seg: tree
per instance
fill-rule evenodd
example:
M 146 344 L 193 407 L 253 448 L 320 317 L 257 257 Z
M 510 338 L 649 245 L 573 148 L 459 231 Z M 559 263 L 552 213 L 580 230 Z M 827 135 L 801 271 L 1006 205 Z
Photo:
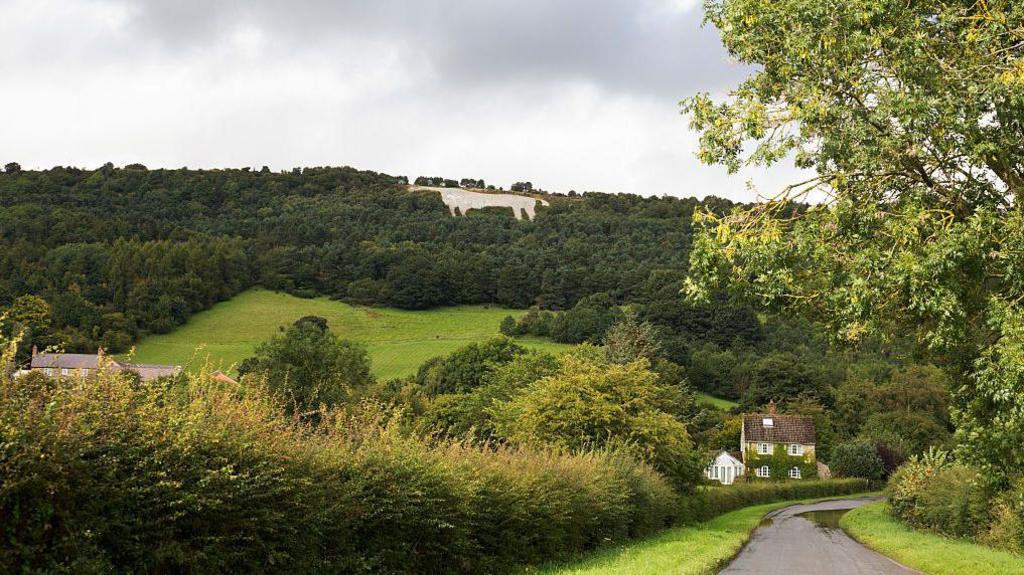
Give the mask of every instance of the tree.
M 833 422 L 833 415 L 817 398 L 807 395 L 801 395 L 786 401 L 784 405 L 784 412 L 788 414 L 809 416 L 813 418 L 815 429 L 816 443 L 815 447 L 816 457 L 826 461 L 830 460 L 832 448 L 835 440 L 835 432 Z
M 429 394 L 434 395 L 469 392 L 481 385 L 486 374 L 495 367 L 509 362 L 527 351 L 508 337 L 497 337 L 486 341 L 471 344 L 459 349 L 445 357 L 433 358 L 420 367 L 416 376 L 416 382 Z
M 736 170 L 745 165 L 770 165 L 790 158 L 811 172 L 806 180 L 784 189 L 772 201 L 728 215 L 701 214 L 686 293 L 699 301 L 725 285 L 778 311 L 804 313 L 824 324 L 839 339 L 858 341 L 869 335 L 912 334 L 948 367 L 958 390 L 953 411 L 962 456 L 1004 474 L 1024 473 L 1024 412 L 1018 409 L 1024 397 L 1024 314 L 1018 304 L 1024 279 L 1020 254 L 1024 239 L 1024 218 L 1018 201 L 1024 188 L 1024 72 L 1020 65 L 1024 35 L 1024 6 L 1014 0 L 917 2 L 910 3 L 741 0 L 709 0 L 706 18 L 722 32 L 722 41 L 733 56 L 756 71 L 720 102 L 703 93 L 685 101 L 694 128 L 700 132 L 700 158 Z M 795 204 L 806 198 L 828 200 L 812 207 Z
M 5 172 L 9 174 L 13 174 L 17 173 L 21 171 L 21 166 L 16 162 L 10 162 L 5 165 Z
M 499 327 L 499 332 L 506 336 L 513 337 L 519 335 L 517 323 L 514 317 L 508 314 L 502 321 Z
M 51 311 L 49 303 L 41 297 L 33 295 L 25 295 L 16 299 L 7 311 L 0 311 L 0 334 L 9 339 L 16 339 L 20 337 L 18 348 L 18 361 L 26 359 L 33 346 L 45 347 L 50 343 Z
M 659 338 L 653 325 L 647 322 L 641 322 L 633 312 L 625 315 L 624 319 L 613 325 L 606 333 L 604 342 L 609 361 L 616 363 L 627 363 L 641 359 L 645 359 L 653 363 L 658 357 L 660 353 L 660 343 Z
M 773 400 L 785 403 L 802 395 L 814 398 L 821 399 L 827 396 L 827 384 L 823 371 L 813 362 L 791 353 L 784 352 L 766 355 L 754 363 L 749 374 L 749 384 L 742 397 L 742 402 L 748 407 L 764 405 Z
M 253 356 L 243 361 L 239 367 L 240 377 L 261 376 L 270 390 L 288 402 L 290 408 L 299 413 L 306 413 L 323 405 L 329 407 L 342 403 L 354 389 L 366 387 L 374 381 L 370 373 L 370 362 L 365 348 L 358 344 L 340 339 L 330 331 L 325 319 L 313 316 L 307 316 L 297 321 L 270 340 L 257 346 Z
M 882 479 L 884 471 L 883 463 L 876 450 L 875 446 L 869 443 L 848 443 L 835 446 L 830 463 L 830 469 L 833 475 L 838 478 L 847 477 L 853 477 L 877 480 Z
M 481 379 L 480 385 L 467 393 L 456 393 L 437 395 L 432 401 L 418 424 L 432 432 L 441 432 L 451 437 L 464 438 L 470 435 L 481 441 L 493 440 L 495 426 L 491 409 L 495 404 L 506 401 L 533 382 L 557 372 L 559 368 L 559 360 L 553 355 L 535 352 L 518 355 L 508 363 L 491 364 L 489 370 Z
M 645 359 L 626 364 L 599 365 L 566 355 L 558 372 L 534 382 L 508 401 L 495 405 L 492 410 L 497 434 L 515 443 L 526 444 L 535 443 L 577 449 L 605 446 L 631 446 L 645 459 L 668 476 L 680 487 L 693 486 L 702 465 L 697 463 L 685 425 L 671 415 L 677 392 L 659 384 L 657 375 L 649 370 Z
M 950 432 L 933 418 L 924 413 L 893 411 L 895 412 L 880 412 L 872 415 L 865 422 L 858 435 L 858 439 L 875 444 L 884 445 L 904 457 L 921 454 L 931 446 L 942 448 L 949 448 Z
M 607 331 L 613 324 L 622 319 L 623 313 L 607 293 L 597 293 L 581 299 L 572 309 L 555 316 L 551 323 L 551 336 L 555 341 L 563 343 L 581 343 L 585 342 L 598 343 Z

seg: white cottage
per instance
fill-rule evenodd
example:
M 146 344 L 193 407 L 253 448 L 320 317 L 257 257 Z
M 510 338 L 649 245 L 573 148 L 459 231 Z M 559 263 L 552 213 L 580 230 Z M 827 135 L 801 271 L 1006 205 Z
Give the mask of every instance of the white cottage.
M 744 474 L 745 467 L 742 461 L 723 449 L 705 470 L 705 474 L 708 479 L 715 480 L 725 485 L 730 485 L 740 476 Z

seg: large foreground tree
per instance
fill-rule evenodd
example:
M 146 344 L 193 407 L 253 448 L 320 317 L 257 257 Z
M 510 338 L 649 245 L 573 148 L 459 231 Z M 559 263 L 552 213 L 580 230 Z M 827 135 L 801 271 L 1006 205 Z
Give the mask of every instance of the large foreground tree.
M 726 285 L 775 309 L 807 313 L 850 342 L 871 335 L 913 334 L 955 376 L 958 389 L 952 410 L 963 455 L 1007 475 L 1024 472 L 1024 318 L 1020 304 L 1024 294 L 1024 216 L 1017 198 L 1024 188 L 1024 5 L 1016 0 L 708 0 L 706 18 L 720 30 L 725 47 L 740 62 L 753 65 L 753 74 L 721 100 L 702 93 L 683 102 L 701 136 L 700 158 L 735 169 L 792 160 L 809 175 L 753 209 L 721 217 L 703 214 L 685 291 L 697 300 Z

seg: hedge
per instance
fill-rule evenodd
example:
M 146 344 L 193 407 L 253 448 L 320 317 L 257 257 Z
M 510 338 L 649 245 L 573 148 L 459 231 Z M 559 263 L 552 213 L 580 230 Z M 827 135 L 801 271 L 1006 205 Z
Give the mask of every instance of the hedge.
M 662 529 L 678 518 L 678 497 L 662 477 L 646 465 L 610 451 L 570 454 L 542 450 L 485 448 L 455 443 L 430 444 L 370 419 L 331 415 L 315 430 L 281 416 L 281 410 L 266 398 L 195 382 L 188 391 L 146 384 L 138 386 L 119 376 L 105 373 L 93 377 L 56 382 L 32 375 L 0 383 L 0 572 L 139 573 L 309 572 L 314 573 L 473 573 L 503 571 L 516 564 L 541 562 Z
M 837 480 L 792 480 L 776 482 L 761 482 L 737 483 L 730 486 L 703 486 L 694 494 L 682 498 L 681 509 L 678 520 L 680 524 L 690 524 L 707 520 L 727 512 L 746 507 L 780 501 L 849 495 L 868 492 L 875 488 L 875 483 L 862 479 L 841 479 Z
M 543 450 L 479 447 L 458 443 L 427 443 L 371 417 L 326 413 L 316 429 L 282 417 L 279 406 L 257 393 L 221 388 L 201 377 L 186 389 L 134 383 L 118 375 L 102 372 L 87 379 L 52 381 L 32 374 L 16 380 L 0 377 L 0 572 L 139 573 L 307 572 L 312 573 L 479 573 L 507 571 L 515 565 L 560 559 L 601 545 L 647 535 L 674 524 L 696 522 L 739 507 L 783 499 L 838 495 L 867 489 L 863 481 L 809 481 L 702 488 L 681 498 L 651 467 L 609 450 L 575 454 Z

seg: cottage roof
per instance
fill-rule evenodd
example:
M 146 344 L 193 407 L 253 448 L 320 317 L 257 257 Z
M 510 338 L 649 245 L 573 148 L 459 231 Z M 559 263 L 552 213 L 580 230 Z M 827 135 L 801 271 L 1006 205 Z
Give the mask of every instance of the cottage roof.
M 808 445 L 813 445 L 816 441 L 815 427 L 813 420 L 810 416 L 766 414 L 744 414 L 743 419 L 743 435 L 746 441 L 753 442 L 782 443 L 796 443 Z M 767 420 L 771 420 L 771 425 L 765 425 Z
M 41 353 L 32 355 L 31 362 L 31 368 L 52 368 L 75 369 L 96 369 L 99 365 L 99 356 L 94 354 L 66 354 Z
M 34 353 L 31 359 L 31 369 L 95 369 L 100 367 L 103 355 L 97 354 Z M 180 366 L 155 364 L 135 363 L 127 363 L 115 361 L 109 361 L 109 368 L 114 371 L 123 370 L 130 370 L 138 373 L 142 379 L 147 381 L 161 377 L 177 375 L 181 370 Z

